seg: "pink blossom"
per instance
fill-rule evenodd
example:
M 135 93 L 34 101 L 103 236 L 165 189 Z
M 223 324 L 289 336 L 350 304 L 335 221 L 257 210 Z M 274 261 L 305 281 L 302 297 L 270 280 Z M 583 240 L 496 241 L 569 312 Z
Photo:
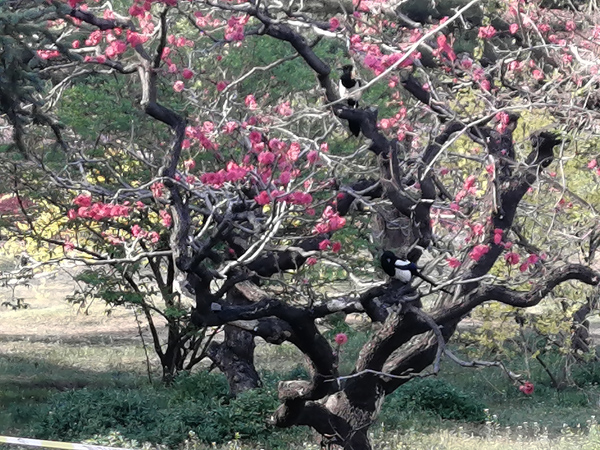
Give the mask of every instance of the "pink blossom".
M 298 159 L 301 152 L 301 148 L 299 143 L 297 142 L 293 142 L 290 146 L 288 151 L 287 153 L 287 157 L 291 162 L 295 162 Z
M 477 244 L 472 250 L 469 254 L 469 256 L 472 260 L 477 261 L 486 254 L 489 250 L 489 246 L 487 245 L 481 244 Z
M 290 171 L 285 171 L 281 173 L 277 181 L 278 183 L 279 184 L 285 186 L 291 181 L 291 175 Z
M 527 259 L 527 263 L 531 265 L 536 264 L 539 260 L 539 259 L 538 255 L 534 254 L 530 254 Z
M 529 266 L 527 262 L 524 262 L 519 268 L 520 271 L 523 272 L 527 271 L 527 270 Z
M 184 90 L 185 86 L 183 82 L 184 81 L 179 80 L 175 82 L 173 86 L 173 90 L 176 92 L 181 92 Z
M 227 86 L 227 82 L 223 81 L 219 81 L 216 86 L 218 92 L 222 92 L 226 87 Z
M 485 79 L 484 79 L 480 81 L 480 87 L 485 91 L 490 91 L 491 89 L 491 84 L 489 80 Z
M 532 71 L 532 77 L 536 80 L 540 81 L 544 79 L 544 75 L 542 71 L 538 69 L 536 69 Z
M 74 204 L 81 207 L 87 207 L 91 205 L 91 196 L 82 194 L 79 194 L 73 201 Z
M 312 164 L 314 164 L 319 159 L 319 155 L 317 151 L 312 150 L 308 152 L 307 156 L 307 160 Z
M 74 245 L 71 241 L 65 241 L 63 244 L 63 248 L 65 252 L 67 252 L 73 250 L 75 246 Z
M 306 265 L 311 266 L 315 265 L 317 262 L 317 258 L 313 256 L 314 257 L 309 257 L 306 261 Z
M 133 47 L 135 47 L 139 45 L 145 43 L 148 38 L 130 30 L 127 30 L 127 42 Z
M 319 243 L 319 249 L 322 251 L 327 250 L 331 245 L 331 244 L 330 240 L 326 239 Z
M 493 37 L 496 33 L 496 31 L 494 27 L 490 25 L 489 26 L 481 27 L 479 28 L 478 37 L 479 38 L 485 39 L 489 39 Z
M 270 196 L 266 191 L 262 191 L 258 196 L 254 197 L 254 199 L 258 205 L 264 205 L 269 204 L 271 200 Z
M 335 337 L 334 339 L 337 345 L 340 346 L 345 344 L 348 340 L 348 336 L 344 333 L 338 333 Z
M 346 219 L 336 214 L 336 215 L 330 218 L 329 221 L 331 231 L 335 231 L 340 229 L 343 228 L 346 223 Z
M 520 256 L 516 253 L 512 252 L 505 254 L 504 258 L 507 263 L 511 265 L 515 265 L 519 263 L 520 259 Z
M 337 241 L 335 242 L 333 242 L 331 250 L 333 251 L 331 252 L 338 253 L 341 249 L 341 242 Z
M 131 228 L 131 232 L 134 237 L 145 237 L 147 234 L 147 232 L 142 229 L 138 224 L 136 224 Z
M 495 244 L 498 245 L 502 242 L 502 238 L 504 230 L 500 229 L 495 229 L 494 232 L 494 237 L 493 239 Z
M 330 226 L 328 222 L 318 222 L 313 229 L 313 233 L 318 234 L 322 234 L 326 233 L 330 231 Z
M 330 31 L 334 31 L 338 29 L 340 25 L 340 24 L 339 20 L 335 17 L 333 17 L 329 20 L 330 30 Z
M 526 382 L 518 388 L 518 389 L 526 395 L 531 395 L 534 391 L 534 387 L 533 383 L 529 382 Z
M 187 171 L 190 171 L 194 169 L 196 165 L 195 161 L 193 159 L 189 159 L 184 162 L 184 166 Z
M 67 216 L 69 220 L 73 220 L 77 218 L 77 213 L 74 209 L 70 209 L 67 213 Z
M 264 165 L 268 165 L 273 163 L 275 159 L 275 154 L 271 152 L 267 151 L 263 151 L 265 152 L 261 152 L 258 156 L 258 161 L 259 163 Z
M 517 23 L 513 23 L 509 26 L 509 30 L 511 34 L 516 34 L 518 32 L 519 26 Z
M 80 46 L 80 41 L 78 40 L 74 40 L 71 45 L 73 49 L 78 49 Z
M 164 227 L 169 228 L 172 224 L 172 218 L 169 212 L 165 210 L 160 210 L 159 214 L 161 218 L 161 222 Z
M 461 262 L 458 258 L 452 257 L 448 258 L 447 257 L 446 262 L 447 262 L 449 267 L 453 268 L 457 268 L 461 266 Z
M 325 142 L 320 144 L 320 151 L 324 153 L 325 153 L 329 152 L 329 148 L 328 143 Z
M 247 95 L 245 99 L 245 104 L 249 109 L 253 110 L 257 108 L 257 104 L 254 95 Z
M 280 115 L 286 117 L 290 116 L 293 114 L 293 110 L 290 106 L 290 102 L 286 100 L 286 102 L 279 104 L 275 109 L 276 113 Z
M 156 182 L 151 185 L 151 189 L 152 193 L 155 198 L 159 198 L 162 197 L 163 193 L 164 184 L 159 182 Z
M 587 169 L 592 169 L 596 168 L 598 163 L 596 159 L 594 159 L 590 161 L 587 166 L 589 168 Z
M 183 70 L 182 73 L 183 78 L 187 80 L 192 78 L 194 74 L 192 70 L 186 68 L 186 69 Z
M 567 31 L 571 31 L 571 32 L 575 31 L 576 27 L 576 25 L 574 21 L 570 20 L 566 22 L 565 27 Z

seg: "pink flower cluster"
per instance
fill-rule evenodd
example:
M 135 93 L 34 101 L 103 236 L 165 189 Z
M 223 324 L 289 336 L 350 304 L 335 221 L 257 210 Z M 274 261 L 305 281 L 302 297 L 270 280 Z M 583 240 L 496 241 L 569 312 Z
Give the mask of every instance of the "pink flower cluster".
M 287 117 L 293 115 L 293 110 L 290 105 L 290 104 L 289 100 L 278 105 L 275 109 L 276 113 L 282 116 Z
M 338 253 L 341 249 L 341 243 L 337 241 L 332 243 L 329 239 L 325 239 L 319 243 L 319 248 L 322 252 L 323 251 L 330 249 L 334 253 Z
M 324 211 L 321 219 L 317 223 L 313 229 L 313 233 L 320 234 L 327 233 L 331 231 L 336 231 L 344 227 L 346 223 L 346 219 L 338 214 L 331 206 L 327 206 Z
M 125 52 L 127 48 L 127 44 L 125 41 L 117 40 L 112 40 L 112 41 L 105 51 L 105 55 L 109 58 L 113 58 Z
M 236 163 L 230 160 L 226 165 L 226 168 L 216 172 L 208 172 L 201 175 L 199 180 L 204 184 L 211 185 L 215 187 L 222 187 L 225 182 L 235 182 L 243 179 L 251 168 L 240 166 Z
M 309 205 L 313 199 L 311 194 L 299 191 L 294 192 L 287 194 L 282 191 L 276 190 L 269 192 L 265 191 L 261 191 L 254 199 L 258 205 L 265 205 L 269 203 L 274 199 L 278 202 L 286 202 L 291 204 L 302 205 Z
M 470 258 L 475 261 L 479 261 L 484 255 L 488 253 L 490 249 L 488 245 L 482 244 L 478 244 L 473 248 L 469 254 Z
M 87 218 L 98 221 L 100 220 L 121 217 L 128 217 L 131 209 L 128 205 L 112 205 L 99 202 L 92 204 L 91 201 L 91 196 L 80 194 L 72 201 L 76 205 L 80 207 L 76 210 L 72 209 L 68 211 L 67 216 L 71 221 L 78 217 L 83 218 Z
M 139 238 L 142 239 L 146 238 L 152 243 L 157 243 L 160 239 L 160 235 L 155 231 L 148 232 L 144 230 L 137 224 L 131 228 L 131 233 L 135 238 Z
M 483 26 L 479 28 L 478 37 L 478 38 L 485 39 L 489 39 L 496 35 L 496 29 L 491 25 L 488 26 Z
M 60 56 L 60 52 L 57 50 L 37 50 L 37 54 L 39 58 L 43 60 L 47 60 L 55 58 Z
M 206 120 L 201 126 L 190 126 L 186 127 L 186 137 L 191 141 L 185 145 L 190 145 L 193 140 L 199 142 L 200 146 L 207 150 L 217 150 L 219 146 L 208 137 L 214 135 L 215 127 L 213 123 Z M 183 87 L 183 82 L 179 81 L 176 83 L 181 83 Z
M 476 181 L 476 177 L 474 175 L 470 175 L 465 181 L 461 190 L 456 194 L 455 198 L 455 202 L 458 203 L 468 195 L 476 196 L 476 189 L 475 185 Z
M 246 15 L 241 17 L 232 17 L 228 20 L 226 29 L 225 30 L 225 39 L 229 41 L 244 41 L 244 27 L 247 23 L 250 17 Z
M 403 53 L 396 53 L 389 55 L 384 55 L 378 45 L 373 43 L 363 42 L 361 36 L 357 35 L 353 35 L 350 40 L 352 50 L 358 53 L 366 53 L 366 55 L 363 62 L 365 66 L 369 68 L 377 75 L 381 74 L 386 69 L 399 61 L 404 55 Z M 402 68 L 409 67 L 417 60 L 421 58 L 421 54 L 417 52 L 414 52 L 401 63 L 399 67 Z
M 456 55 L 452 47 L 448 42 L 447 36 L 441 34 L 437 37 L 437 41 L 438 47 L 433 51 L 434 56 L 440 56 L 444 53 L 448 59 L 453 63 L 456 59 Z

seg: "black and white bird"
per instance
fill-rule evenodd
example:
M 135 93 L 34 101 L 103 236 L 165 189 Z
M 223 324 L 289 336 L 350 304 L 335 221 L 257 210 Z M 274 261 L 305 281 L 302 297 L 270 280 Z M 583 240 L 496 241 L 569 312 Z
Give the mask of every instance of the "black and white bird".
M 392 251 L 384 251 L 380 259 L 382 268 L 386 274 L 407 284 L 411 282 L 414 276 L 418 277 L 435 287 L 438 285 L 431 279 L 421 273 L 417 265 L 409 261 L 400 259 Z M 450 292 L 444 289 L 441 290 L 450 294 Z
M 338 69 L 342 71 L 338 86 L 341 99 L 347 99 L 347 104 L 352 108 L 357 108 L 361 97 L 362 93 L 359 89 L 363 84 L 361 80 L 354 75 L 354 67 L 351 65 L 345 65 Z M 360 121 L 349 120 L 349 127 L 351 132 L 354 136 L 358 137 L 360 133 Z

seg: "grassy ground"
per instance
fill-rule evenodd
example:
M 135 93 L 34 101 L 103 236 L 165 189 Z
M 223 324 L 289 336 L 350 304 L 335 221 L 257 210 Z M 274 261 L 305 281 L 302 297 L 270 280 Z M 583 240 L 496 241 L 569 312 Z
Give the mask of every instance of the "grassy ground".
M 0 309 L 0 434 L 21 435 L 31 433 L 32 411 L 42 411 L 60 396 L 84 388 L 92 393 L 106 392 L 125 393 L 160 408 L 174 408 L 183 400 L 159 386 L 148 386 L 145 357 L 135 317 L 130 310 L 113 310 L 108 317 L 103 305 L 91 305 L 85 314 L 79 307 L 67 304 L 63 299 L 75 288 L 67 275 L 60 273 L 54 276 L 33 280 L 30 288 L 17 288 L 16 294 L 26 300 L 30 307 L 23 310 Z M 468 370 L 445 363 L 442 374 L 434 381 L 441 390 L 439 403 L 450 392 L 458 392 L 467 404 L 485 405 L 489 410 L 486 422 L 477 424 L 440 418 L 439 412 L 423 406 L 420 390 L 407 390 L 399 397 L 390 399 L 383 410 L 381 423 L 373 429 L 377 449 L 496 449 L 500 450 L 525 449 L 600 449 L 600 436 L 594 417 L 600 404 L 600 369 L 592 368 L 576 374 L 589 382 L 585 389 L 572 388 L 559 392 L 551 388 L 542 371 L 532 373 L 537 388 L 533 396 L 524 396 L 496 369 Z M 262 345 L 258 348 L 257 365 L 261 371 L 302 371 L 302 357 L 291 344 L 278 347 Z M 309 433 L 278 434 L 280 448 L 316 448 Z M 207 447 L 192 436 L 183 446 L 188 449 L 215 448 L 270 448 L 270 441 L 257 447 L 235 439 L 228 443 Z M 356 331 L 341 354 L 341 368 L 347 371 L 365 336 Z M 109 433 L 93 438 L 94 442 L 119 446 L 142 445 L 129 436 Z M 236 414 L 245 414 L 249 405 L 262 404 L 267 412 L 271 406 L 269 397 L 247 398 Z M 150 350 L 151 369 L 158 378 L 158 364 Z M 0 289 L 0 303 L 13 293 L 7 289 Z M 230 409 L 217 409 L 225 414 L 233 414 Z

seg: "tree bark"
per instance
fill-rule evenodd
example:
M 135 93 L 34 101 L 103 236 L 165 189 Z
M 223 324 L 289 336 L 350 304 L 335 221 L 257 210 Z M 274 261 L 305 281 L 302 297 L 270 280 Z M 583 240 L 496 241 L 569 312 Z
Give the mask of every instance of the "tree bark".
M 253 335 L 246 331 L 230 325 L 225 325 L 225 340 L 221 343 L 213 342 L 209 347 L 207 353 L 209 357 L 226 376 L 229 384 L 230 394 L 236 397 L 239 393 L 262 386 L 260 378 L 254 366 L 254 351 L 255 347 Z

